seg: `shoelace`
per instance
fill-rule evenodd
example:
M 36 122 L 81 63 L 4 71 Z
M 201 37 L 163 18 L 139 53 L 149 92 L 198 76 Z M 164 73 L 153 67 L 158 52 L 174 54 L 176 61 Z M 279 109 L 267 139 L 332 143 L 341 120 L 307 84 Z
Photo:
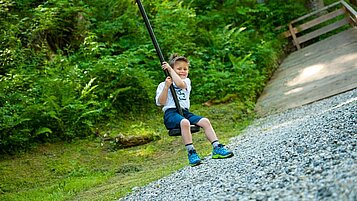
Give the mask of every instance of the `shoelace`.
M 228 152 L 224 147 L 224 145 L 219 145 L 215 148 L 216 150 L 215 149 L 216 153 L 220 154 L 224 154 Z
M 189 153 L 189 155 L 197 154 L 196 150 L 190 150 Z
M 189 159 L 195 161 L 200 160 L 198 155 L 196 151 L 194 150 L 192 151 L 190 151 L 189 154 Z
M 189 152 L 190 157 L 198 157 L 197 152 L 194 150 L 193 150 Z

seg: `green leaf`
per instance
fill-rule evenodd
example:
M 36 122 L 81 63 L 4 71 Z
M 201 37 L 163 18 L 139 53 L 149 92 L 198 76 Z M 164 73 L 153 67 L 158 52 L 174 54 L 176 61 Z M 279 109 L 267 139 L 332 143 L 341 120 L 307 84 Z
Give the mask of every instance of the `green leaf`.
M 43 127 L 39 128 L 37 131 L 36 129 L 35 135 L 38 135 L 46 133 L 52 133 L 52 130 L 46 127 Z

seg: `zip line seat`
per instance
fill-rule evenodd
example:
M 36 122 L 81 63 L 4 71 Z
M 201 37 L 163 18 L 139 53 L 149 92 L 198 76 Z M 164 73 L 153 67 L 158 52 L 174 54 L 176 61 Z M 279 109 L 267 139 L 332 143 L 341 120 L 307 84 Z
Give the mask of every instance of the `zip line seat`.
M 177 129 L 173 129 L 169 130 L 169 136 L 181 136 L 181 129 L 179 128 L 175 128 Z M 195 125 L 191 125 L 190 127 L 191 133 L 195 133 L 200 131 L 200 127 Z

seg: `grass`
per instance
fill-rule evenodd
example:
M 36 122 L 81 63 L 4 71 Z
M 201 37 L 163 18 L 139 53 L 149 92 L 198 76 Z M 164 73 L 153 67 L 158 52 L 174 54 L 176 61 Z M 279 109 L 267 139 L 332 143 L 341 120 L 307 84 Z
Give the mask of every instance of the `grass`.
M 180 137 L 169 137 L 162 121 L 162 114 L 159 110 L 156 114 L 150 116 L 150 118 L 133 121 L 113 122 L 107 125 L 103 132 L 113 136 L 122 133 L 126 134 L 155 133 L 160 139 L 145 145 L 123 149 L 115 149 L 108 143 L 103 144 L 99 139 L 94 136 L 72 142 L 61 142 L 49 144 L 43 144 L 30 151 L 10 156 L 0 156 L 0 200 L 6 201 L 57 200 L 115 200 L 128 194 L 135 187 L 140 187 L 170 174 L 188 165 L 186 153 Z M 227 144 L 230 138 L 236 136 L 249 124 L 253 114 L 252 110 L 245 108 L 253 108 L 238 102 L 206 107 L 196 105 L 192 106 L 191 111 L 200 115 L 208 117 L 211 121 L 221 142 Z M 202 131 L 194 135 L 194 145 L 201 156 L 208 156 L 212 150 Z

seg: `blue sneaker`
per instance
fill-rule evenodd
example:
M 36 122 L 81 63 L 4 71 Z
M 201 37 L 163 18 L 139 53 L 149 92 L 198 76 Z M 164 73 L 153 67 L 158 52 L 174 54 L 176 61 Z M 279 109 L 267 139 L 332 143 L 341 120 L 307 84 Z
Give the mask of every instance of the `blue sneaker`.
M 191 166 L 195 166 L 201 164 L 201 160 L 196 151 L 197 150 L 190 150 L 188 153 L 188 157 L 189 163 Z
M 212 158 L 215 159 L 220 159 L 229 158 L 233 156 L 234 155 L 233 152 L 225 148 L 224 145 L 220 144 L 218 146 L 213 148 L 212 154 Z

